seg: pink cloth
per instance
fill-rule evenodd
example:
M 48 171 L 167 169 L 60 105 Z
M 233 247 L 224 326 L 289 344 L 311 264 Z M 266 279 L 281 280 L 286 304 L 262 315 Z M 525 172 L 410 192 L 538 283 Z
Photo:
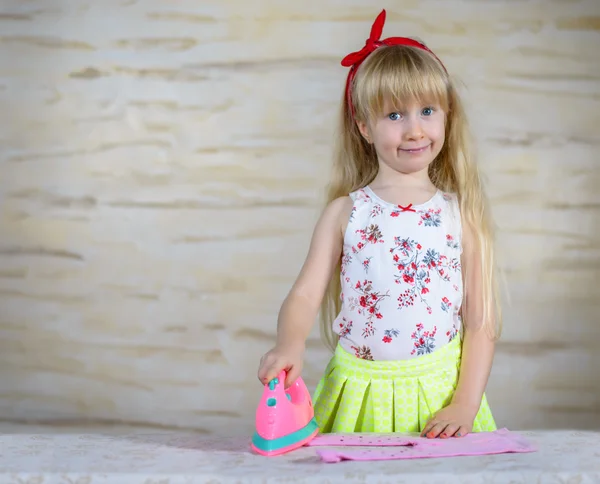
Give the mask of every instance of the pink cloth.
M 397 436 L 393 434 L 320 434 L 307 445 L 312 446 L 324 446 L 337 448 L 317 450 L 317 453 L 324 462 L 333 463 L 345 460 L 383 460 L 467 456 L 507 453 L 519 453 L 534 452 L 538 450 L 523 437 L 506 429 L 502 429 L 492 432 L 472 433 L 460 438 L 436 439 L 428 439 L 424 437 L 415 437 Z

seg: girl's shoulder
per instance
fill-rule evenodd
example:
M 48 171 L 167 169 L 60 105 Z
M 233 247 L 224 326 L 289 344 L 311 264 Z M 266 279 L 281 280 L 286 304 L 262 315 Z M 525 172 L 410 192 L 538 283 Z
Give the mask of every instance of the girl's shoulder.
M 338 217 L 342 217 L 346 214 L 350 214 L 354 204 L 354 199 L 349 195 L 345 196 L 342 196 L 335 199 L 330 202 L 325 209 Z
M 354 199 L 349 195 L 339 197 L 333 200 L 326 206 L 322 217 L 340 229 L 340 233 L 343 234 L 354 209 Z

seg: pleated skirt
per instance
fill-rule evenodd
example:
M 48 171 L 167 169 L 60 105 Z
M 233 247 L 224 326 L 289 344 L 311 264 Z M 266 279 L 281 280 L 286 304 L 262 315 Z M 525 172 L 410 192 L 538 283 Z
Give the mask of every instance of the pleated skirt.
M 413 359 L 397 361 L 367 361 L 350 354 L 338 345 L 314 393 L 313 400 L 316 420 L 322 433 L 385 432 L 421 432 L 434 414 L 450 403 L 457 384 L 461 358 L 461 342 L 459 337 L 431 353 Z M 479 411 L 473 425 L 473 432 L 491 431 L 496 430 L 496 425 L 484 393 Z

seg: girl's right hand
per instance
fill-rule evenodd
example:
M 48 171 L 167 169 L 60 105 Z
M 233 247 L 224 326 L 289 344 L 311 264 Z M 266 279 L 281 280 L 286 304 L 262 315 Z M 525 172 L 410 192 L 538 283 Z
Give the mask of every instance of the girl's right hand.
M 276 346 L 268 352 L 261 358 L 258 373 L 258 377 L 262 384 L 266 384 L 278 376 L 281 371 L 285 370 L 287 374 L 285 384 L 286 389 L 290 387 L 301 374 L 303 365 L 304 351 L 304 345 L 299 346 Z

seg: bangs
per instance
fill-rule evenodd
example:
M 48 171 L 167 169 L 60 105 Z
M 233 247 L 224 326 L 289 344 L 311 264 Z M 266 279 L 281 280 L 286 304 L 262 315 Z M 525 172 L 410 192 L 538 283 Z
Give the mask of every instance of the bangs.
M 423 105 L 432 104 L 438 105 L 447 113 L 449 107 L 448 96 L 448 78 L 443 68 L 435 58 L 425 51 L 420 49 L 406 46 L 387 46 L 378 48 L 365 61 L 357 73 L 353 90 L 353 101 L 357 112 L 363 119 L 372 119 L 383 114 L 384 107 L 390 107 L 394 110 L 402 110 L 409 104 L 413 102 Z

